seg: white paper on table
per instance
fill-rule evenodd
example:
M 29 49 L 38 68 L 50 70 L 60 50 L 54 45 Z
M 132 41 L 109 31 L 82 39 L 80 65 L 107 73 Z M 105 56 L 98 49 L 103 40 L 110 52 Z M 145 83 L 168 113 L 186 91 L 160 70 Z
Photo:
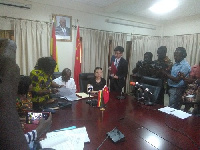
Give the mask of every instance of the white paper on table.
M 187 118 L 191 116 L 191 114 L 181 111 L 183 110 L 178 110 L 173 108 L 167 107 L 162 108 L 158 109 L 158 110 L 163 112 L 169 114 L 173 115 L 181 119 L 183 119 Z
M 77 100 L 79 100 L 78 96 L 77 98 L 75 91 L 76 93 L 76 89 L 70 89 L 65 87 L 61 87 L 59 90 L 58 95 L 59 93 L 60 98 L 64 98 L 70 101 Z
M 194 97 L 194 95 L 188 95 L 185 97 L 190 98 Z
M 78 128 L 70 130 L 61 131 L 57 132 L 53 132 L 47 133 L 46 137 L 48 137 L 40 142 L 41 147 L 44 148 L 53 148 L 57 150 L 62 150 L 67 148 L 69 150 L 83 150 L 84 146 L 84 142 L 90 142 L 90 140 L 89 138 L 85 127 L 81 127 L 83 128 Z
M 167 106 L 167 107 L 162 108 L 158 109 L 159 111 L 164 112 L 168 114 L 172 114 L 170 113 L 176 110 L 175 109 Z
M 77 95 L 83 98 L 88 98 L 89 96 L 89 94 L 83 93 L 76 93 Z M 90 95 L 90 97 L 94 97 L 92 96 Z

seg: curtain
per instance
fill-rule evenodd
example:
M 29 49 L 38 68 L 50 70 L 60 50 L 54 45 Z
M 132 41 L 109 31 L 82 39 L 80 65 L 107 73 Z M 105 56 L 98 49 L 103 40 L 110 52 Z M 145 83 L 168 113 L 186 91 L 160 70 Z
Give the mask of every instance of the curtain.
M 103 71 L 103 76 L 106 80 L 107 79 L 108 73 L 108 61 L 109 45 L 109 33 L 104 31 L 94 30 L 90 29 L 86 29 L 80 28 L 80 35 L 82 38 L 82 62 L 81 71 L 84 73 L 93 73 L 96 66 L 97 67 L 102 67 Z
M 46 57 L 50 56 L 50 51 L 51 25 L 48 23 L 24 20 L 14 20 L 14 24 L 15 38 L 17 46 L 16 57 L 16 61 L 20 68 L 20 74 L 25 75 L 29 75 L 31 70 L 33 70 L 35 65 L 36 65 L 37 60 L 41 57 Z

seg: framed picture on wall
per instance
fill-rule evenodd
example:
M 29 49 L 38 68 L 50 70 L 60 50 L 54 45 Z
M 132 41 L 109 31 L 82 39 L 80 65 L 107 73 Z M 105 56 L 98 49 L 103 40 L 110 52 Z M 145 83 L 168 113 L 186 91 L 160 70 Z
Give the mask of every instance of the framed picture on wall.
M 71 42 L 72 40 L 72 16 L 62 15 L 58 15 L 54 14 L 52 15 L 54 22 L 55 20 L 55 30 L 56 40 L 59 41 L 64 41 Z

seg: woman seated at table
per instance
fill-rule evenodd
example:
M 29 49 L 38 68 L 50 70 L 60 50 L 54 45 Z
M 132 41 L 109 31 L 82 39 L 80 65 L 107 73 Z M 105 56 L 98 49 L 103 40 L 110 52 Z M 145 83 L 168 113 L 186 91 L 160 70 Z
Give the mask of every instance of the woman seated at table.
M 91 93 L 97 93 L 98 91 L 103 89 L 106 84 L 106 81 L 103 77 L 102 79 L 102 74 L 103 72 L 101 67 L 96 67 L 94 71 L 94 78 L 92 78 L 88 81 L 87 90 L 89 93 L 88 88 L 89 90 L 91 85 L 93 87 L 93 91 L 92 89 Z
M 32 95 L 33 109 L 39 109 L 37 108 L 43 105 L 50 100 L 50 95 L 51 93 L 55 93 L 59 90 L 52 88 L 52 75 L 56 66 L 56 64 L 55 60 L 51 57 L 43 57 L 38 59 L 37 65 L 36 69 L 31 71 L 30 76 L 32 84 Z

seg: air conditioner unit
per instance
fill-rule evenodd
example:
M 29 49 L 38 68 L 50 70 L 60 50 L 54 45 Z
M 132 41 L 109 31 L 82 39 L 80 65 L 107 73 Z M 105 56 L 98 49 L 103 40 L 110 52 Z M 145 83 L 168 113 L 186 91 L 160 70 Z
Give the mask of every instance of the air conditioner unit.
M 140 22 L 126 20 L 118 19 L 106 19 L 105 22 L 115 24 L 123 25 L 127 26 L 131 26 L 140 28 L 144 28 L 149 29 L 156 30 L 156 25 L 149 24 Z
M 31 4 L 24 4 L 16 2 L 9 1 L 5 0 L 0 0 L 0 5 L 2 5 L 14 7 L 26 9 L 31 9 Z

